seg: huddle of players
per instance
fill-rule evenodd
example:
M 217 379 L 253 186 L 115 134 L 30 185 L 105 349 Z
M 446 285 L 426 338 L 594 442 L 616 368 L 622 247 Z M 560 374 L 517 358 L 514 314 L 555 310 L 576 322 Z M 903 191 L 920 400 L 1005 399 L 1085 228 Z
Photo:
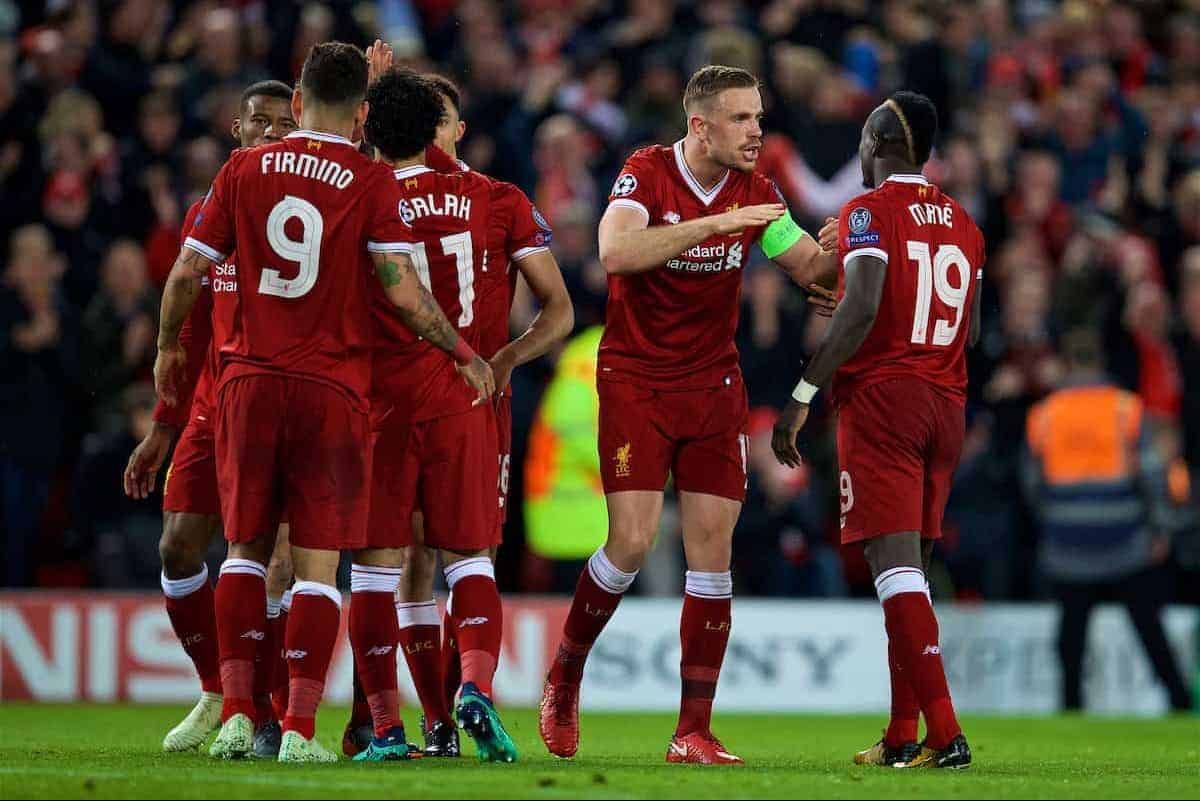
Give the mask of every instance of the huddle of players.
M 360 51 L 330 43 L 311 52 L 292 106 L 304 127 L 277 144 L 233 154 L 200 211 L 165 293 L 156 384 L 170 402 L 183 364 L 178 333 L 204 276 L 238 244 L 238 310 L 228 333 L 214 311 L 214 341 L 222 342 L 214 446 L 228 554 L 215 592 L 222 724 L 212 754 L 241 757 L 253 749 L 257 673 L 254 665 L 266 626 L 264 574 L 285 508 L 295 571 L 284 648 L 288 673 L 280 761 L 335 760 L 313 737 L 313 723 L 337 629 L 339 596 L 332 586 L 338 548 L 355 551 L 349 631 L 373 736 L 355 759 L 405 759 L 411 755 L 396 709 L 395 644 L 402 640 L 391 601 L 413 533 L 410 510 L 424 512 L 424 544 L 440 548 L 452 594 L 443 644 L 457 645 L 462 678 L 456 717 L 486 760 L 512 761 L 517 753 L 490 701 L 490 686 L 499 650 L 501 611 L 488 552 L 499 540 L 495 503 L 472 518 L 474 474 L 456 473 L 448 455 L 465 451 L 488 465 L 487 487 L 497 487 L 496 378 L 471 345 L 476 302 L 506 270 L 488 264 L 490 235 L 468 223 L 494 202 L 494 184 L 470 172 L 436 172 L 424 163 L 432 127 L 421 125 L 421 94 L 437 91 L 412 73 L 386 72 L 361 105 L 367 70 Z M 775 429 L 773 447 L 784 464 L 798 463 L 795 441 L 817 389 L 833 378 L 838 409 L 844 543 L 863 542 L 886 616 L 893 698 L 892 721 L 882 742 L 856 756 L 858 763 L 965 768 L 971 758 L 951 705 L 922 567 L 939 529 L 950 478 L 961 448 L 966 340 L 977 335 L 982 238 L 963 210 L 919 175 L 936 133 L 936 115 L 927 98 L 900 92 L 870 115 L 860 145 L 867 194 L 851 202 L 815 241 L 793 223 L 772 182 L 753 172 L 761 146 L 761 102 L 755 78 L 743 70 L 708 66 L 692 77 L 684 101 L 689 133 L 673 147 L 646 148 L 631 156 L 616 182 L 600 228 L 600 254 L 610 278 L 607 324 L 599 360 L 601 466 L 610 519 L 609 538 L 583 572 L 543 694 L 539 730 L 550 752 L 568 758 L 579 748 L 578 697 L 586 655 L 633 580 L 657 529 L 668 473 L 679 491 L 688 569 L 681 627 L 681 712 L 666 758 L 675 763 L 742 764 L 710 731 L 711 708 L 731 626 L 730 545 L 746 482 L 745 394 L 733 345 L 744 253 L 755 242 L 828 313 L 838 299 L 829 330 Z M 428 724 L 448 724 L 442 675 L 425 683 L 414 669 Z M 436 651 L 437 608 L 419 599 L 401 607 L 400 616 L 431 631 L 416 651 Z M 362 122 L 383 163 L 367 162 L 345 138 Z M 371 370 L 367 298 L 388 342 Z M 373 471 L 357 448 L 371 429 Z M 380 281 L 368 284 L 365 263 L 364 242 Z M 916 724 L 924 713 L 928 736 L 919 744 Z M 320 248 L 338 253 L 338 265 L 320 259 Z M 462 219 L 458 229 L 422 227 Z M 317 280 L 336 269 L 340 284 Z

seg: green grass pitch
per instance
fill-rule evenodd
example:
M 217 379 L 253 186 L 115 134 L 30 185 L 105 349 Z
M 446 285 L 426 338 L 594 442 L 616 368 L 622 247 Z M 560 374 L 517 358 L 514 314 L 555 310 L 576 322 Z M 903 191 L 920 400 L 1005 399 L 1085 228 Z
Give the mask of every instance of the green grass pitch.
M 343 761 L 336 765 L 300 767 L 266 763 L 217 763 L 202 753 L 168 755 L 160 752 L 161 735 L 183 715 L 185 708 L 80 705 L 40 706 L 6 703 L 0 706 L 0 798 L 336 798 L 866 798 L 1200 798 L 1200 718 L 1146 720 L 1064 717 L 1018 719 L 968 715 L 963 721 L 976 761 L 968 772 L 908 772 L 853 767 L 850 755 L 877 739 L 883 716 L 797 716 L 717 715 L 715 728 L 728 747 L 748 760 L 747 768 L 706 768 L 665 765 L 664 753 L 674 720 L 672 715 L 583 713 L 581 753 L 572 761 L 557 761 L 540 744 L 533 710 L 507 710 L 503 719 L 523 752 L 517 765 L 478 764 L 468 740 L 464 759 L 364 765 Z M 326 707 L 319 718 L 319 736 L 326 745 L 338 747 L 346 710 Z M 415 729 L 416 714 L 410 711 L 405 718 Z

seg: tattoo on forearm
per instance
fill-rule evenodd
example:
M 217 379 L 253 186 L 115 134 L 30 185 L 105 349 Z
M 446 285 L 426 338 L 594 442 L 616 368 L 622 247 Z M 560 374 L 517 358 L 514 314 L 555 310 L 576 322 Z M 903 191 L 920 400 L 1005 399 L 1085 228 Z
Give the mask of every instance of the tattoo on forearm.
M 424 286 L 419 284 L 419 302 L 414 310 L 400 310 L 400 314 L 409 328 L 442 350 L 451 351 L 457 342 L 459 334 L 446 317 L 432 294 Z
M 376 265 L 376 273 L 384 288 L 389 288 L 401 283 L 406 272 L 411 271 L 411 263 L 407 260 L 395 260 L 386 257 Z

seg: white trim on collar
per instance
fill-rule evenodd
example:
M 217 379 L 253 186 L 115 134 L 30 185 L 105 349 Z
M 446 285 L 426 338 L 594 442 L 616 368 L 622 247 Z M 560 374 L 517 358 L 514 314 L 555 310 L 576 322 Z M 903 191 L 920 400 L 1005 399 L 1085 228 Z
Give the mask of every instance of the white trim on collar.
M 344 137 L 332 134 L 302 129 L 294 131 L 287 135 L 285 139 L 298 138 L 303 138 L 348 145 L 353 147 L 353 143 L 348 139 Z
M 400 180 L 416 176 L 428 172 L 434 171 L 425 165 L 413 165 L 408 167 L 394 170 L 394 176 Z
M 922 175 L 918 174 L 894 174 L 885 179 L 885 182 L 891 181 L 899 183 L 930 185 L 929 181 Z
M 687 184 L 700 201 L 706 206 L 710 205 L 724 187 L 728 180 L 731 171 L 727 170 L 719 182 L 710 190 L 704 189 L 691 171 L 684 158 L 683 139 L 674 143 L 673 149 L 677 168 Z

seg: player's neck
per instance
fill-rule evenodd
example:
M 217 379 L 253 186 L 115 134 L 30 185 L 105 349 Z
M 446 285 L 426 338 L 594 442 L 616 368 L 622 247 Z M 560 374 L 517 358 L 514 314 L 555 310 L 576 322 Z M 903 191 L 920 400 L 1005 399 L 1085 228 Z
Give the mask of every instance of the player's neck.
M 887 180 L 894 175 L 922 175 L 922 169 L 899 159 L 893 159 L 889 158 L 878 160 L 875 171 L 876 175 L 876 188 L 880 187 Z
M 716 162 L 707 155 L 702 144 L 690 135 L 684 138 L 683 149 L 683 154 L 686 165 L 696 180 L 705 190 L 709 190 L 720 182 L 727 172 L 729 168 Z
M 389 166 L 396 170 L 419 166 L 426 166 L 426 161 L 424 152 L 423 150 L 412 157 L 396 159 L 389 159 L 381 155 L 381 160 Z
M 306 109 L 301 113 L 300 127 L 304 130 L 335 135 L 350 140 L 354 132 L 354 122 L 352 118 L 348 120 L 341 115 L 330 114 L 314 109 L 310 111 Z

